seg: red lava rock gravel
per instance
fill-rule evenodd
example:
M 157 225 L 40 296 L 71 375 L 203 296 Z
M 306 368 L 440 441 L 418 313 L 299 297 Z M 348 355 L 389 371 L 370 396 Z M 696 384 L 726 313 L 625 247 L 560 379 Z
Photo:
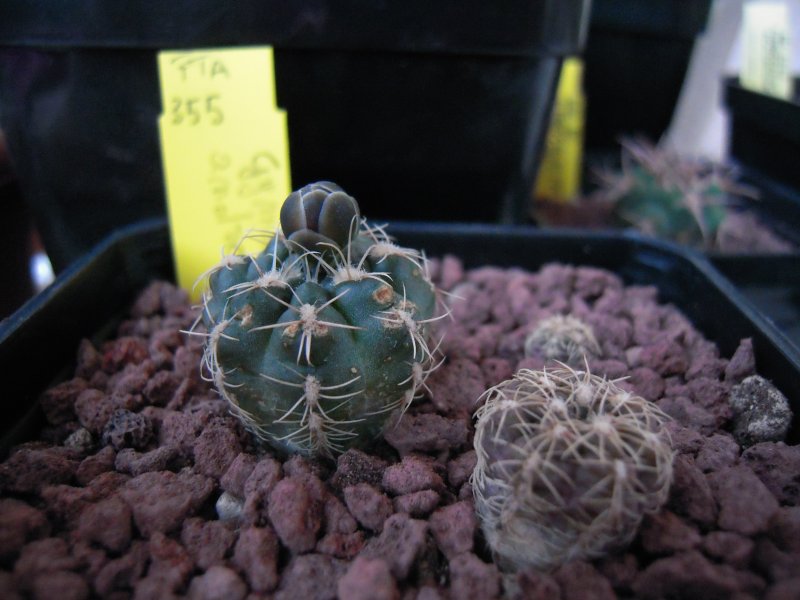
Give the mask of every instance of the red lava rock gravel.
M 453 256 L 432 263 L 435 281 L 448 293 L 453 319 L 438 323 L 447 360 L 428 380 L 430 395 L 416 402 L 383 439 L 366 448 L 349 450 L 333 461 L 283 457 L 255 443 L 199 374 L 202 338 L 181 334 L 197 317 L 183 293 L 166 283 L 154 282 L 138 298 L 115 338 L 97 345 L 85 339 L 76 351 L 75 377 L 44 392 L 40 399 L 46 423 L 39 440 L 16 446 L 0 466 L 0 597 L 39 598 L 346 599 L 410 600 L 520 598 L 798 598 L 800 553 L 800 447 L 767 440 L 742 448 L 733 434 L 735 416 L 728 403 L 732 388 L 757 372 L 751 340 L 743 340 L 731 357 L 724 357 L 672 306 L 659 304 L 655 288 L 626 286 L 614 274 L 598 269 L 550 264 L 536 273 L 490 267 L 468 270 Z M 484 391 L 522 367 L 541 368 L 546 360 L 523 354 L 525 337 L 540 319 L 569 313 L 593 327 L 602 352 L 588 361 L 592 372 L 612 378 L 629 377 L 621 384 L 654 401 L 675 420 L 669 426 L 676 454 L 671 495 L 662 511 L 645 519 L 632 545 L 595 562 L 576 561 L 549 573 L 526 571 L 504 576 L 492 562 L 474 512 L 469 478 L 475 463 L 472 415 Z M 229 513 L 221 521 L 214 506 L 225 504 Z

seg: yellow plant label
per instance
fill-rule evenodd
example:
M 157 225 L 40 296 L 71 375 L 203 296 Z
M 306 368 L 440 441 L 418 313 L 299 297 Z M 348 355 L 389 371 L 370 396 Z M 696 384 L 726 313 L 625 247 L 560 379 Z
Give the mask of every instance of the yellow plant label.
M 178 284 L 197 298 L 194 285 L 198 278 L 224 254 L 231 253 L 248 230 L 273 230 L 278 226 L 280 206 L 291 190 L 286 112 L 276 107 L 273 49 L 269 47 L 241 48 L 159 52 L 158 59 L 163 113 L 158 117 L 170 232 Z M 256 245 L 242 250 L 254 252 L 261 249 Z
M 535 198 L 564 203 L 571 202 L 580 192 L 583 155 L 583 140 L 585 113 L 585 101 L 582 89 L 583 63 L 580 59 L 572 57 L 564 61 L 560 76 L 550 124 L 545 143 L 543 157 L 534 191 Z

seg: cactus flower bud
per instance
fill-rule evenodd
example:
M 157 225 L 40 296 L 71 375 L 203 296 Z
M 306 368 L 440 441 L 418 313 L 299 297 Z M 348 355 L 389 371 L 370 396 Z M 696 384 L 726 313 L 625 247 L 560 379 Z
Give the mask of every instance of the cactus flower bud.
M 330 244 L 343 249 L 357 231 L 360 220 L 359 207 L 355 200 L 334 183 L 328 182 L 319 182 L 307 185 L 291 193 L 284 202 L 280 212 L 280 220 L 283 233 L 289 242 L 309 250 L 323 251 Z

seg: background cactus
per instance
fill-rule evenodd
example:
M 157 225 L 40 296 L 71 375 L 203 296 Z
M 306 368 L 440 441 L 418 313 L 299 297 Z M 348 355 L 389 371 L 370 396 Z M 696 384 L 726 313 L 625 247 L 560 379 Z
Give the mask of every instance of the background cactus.
M 209 272 L 202 316 L 207 329 L 204 363 L 213 383 L 251 430 L 275 447 L 291 453 L 333 455 L 372 440 L 414 399 L 434 363 L 426 325 L 434 317 L 436 294 L 421 253 L 396 246 L 381 228 L 369 226 L 360 217 L 357 202 L 334 183 L 320 182 L 291 193 L 280 210 L 281 229 L 270 235 L 264 250 L 255 256 L 228 255 Z
M 624 223 L 633 226 L 647 234 L 681 243 L 709 248 L 714 246 L 719 228 L 730 214 L 729 195 L 733 190 L 743 195 L 753 193 L 741 187 L 736 188 L 731 177 L 721 166 L 712 163 L 685 159 L 640 140 L 623 140 L 622 172 L 602 175 L 602 186 L 595 196 L 613 204 L 614 215 Z
M 758 206 L 759 191 L 748 184 L 742 184 L 734 167 L 698 158 L 680 156 L 670 150 L 642 139 L 622 139 L 621 167 L 592 168 L 596 180 L 587 193 L 566 203 L 537 198 L 532 209 L 533 218 L 542 226 L 600 229 L 632 227 L 646 235 L 721 253 L 783 253 L 795 251 L 796 245 L 789 241 L 794 233 L 786 229 L 785 224 Z
M 512 570 L 527 568 L 550 569 L 573 559 L 592 559 L 631 540 L 644 514 L 656 511 L 667 498 L 672 471 L 672 450 L 662 426 L 666 417 L 655 405 L 585 371 L 561 368 L 541 371 L 521 370 L 512 378 L 487 391 L 485 404 L 478 410 L 474 443 L 478 459 L 472 478 L 476 509 L 486 538 L 500 567 Z

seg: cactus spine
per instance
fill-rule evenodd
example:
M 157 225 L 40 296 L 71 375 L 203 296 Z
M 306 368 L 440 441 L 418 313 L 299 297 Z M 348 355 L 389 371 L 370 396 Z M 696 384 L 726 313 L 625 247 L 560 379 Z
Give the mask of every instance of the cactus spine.
M 208 375 L 236 413 L 255 434 L 281 451 L 309 455 L 334 455 L 373 440 L 414 400 L 435 363 L 436 348 L 430 345 L 427 324 L 435 318 L 436 292 L 428 275 L 425 257 L 419 252 L 395 245 L 381 227 L 370 227 L 360 216 L 357 202 L 334 183 L 322 182 L 306 186 L 288 196 L 281 210 L 281 228 L 270 236 L 264 250 L 255 256 L 228 255 L 209 272 L 202 316 L 207 330 L 204 363 Z

